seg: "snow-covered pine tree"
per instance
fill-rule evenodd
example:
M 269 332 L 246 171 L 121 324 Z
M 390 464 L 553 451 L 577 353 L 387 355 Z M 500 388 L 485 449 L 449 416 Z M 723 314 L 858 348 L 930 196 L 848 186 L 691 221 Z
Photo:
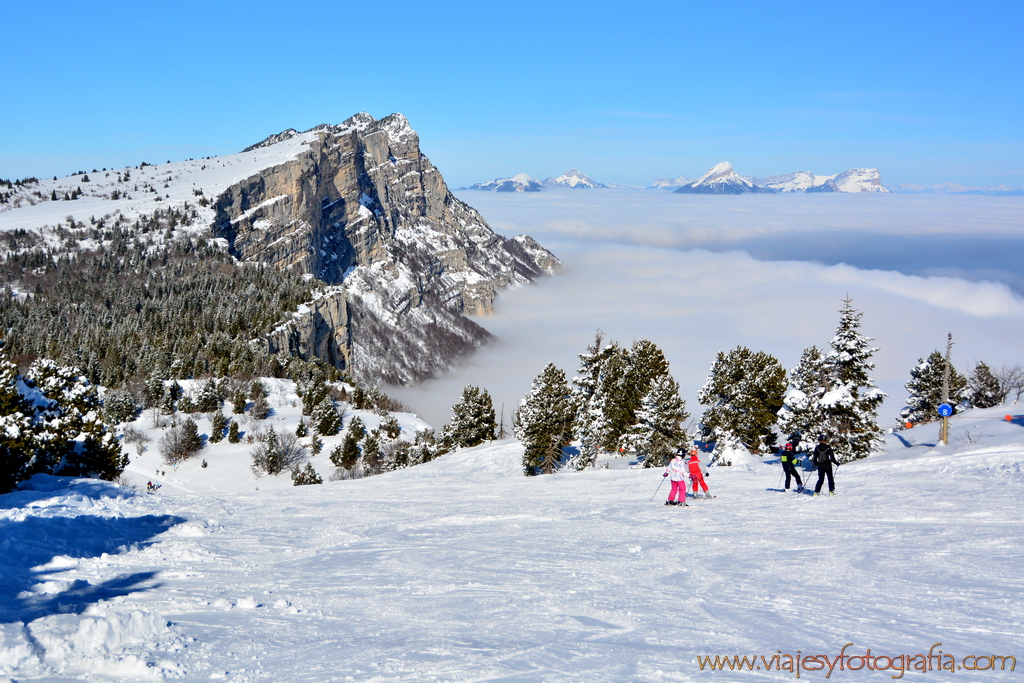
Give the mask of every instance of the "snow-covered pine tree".
M 778 412 L 778 425 L 785 439 L 797 441 L 797 450 L 812 450 L 816 443 L 816 436 L 827 429 L 825 412 L 820 403 L 821 399 L 829 389 L 828 368 L 822 352 L 814 345 L 804 349 L 798 365 L 790 371 L 790 387 L 785 393 L 783 406 Z
M 452 418 L 442 429 L 439 441 L 446 450 L 452 450 L 456 448 L 476 446 L 485 441 L 495 440 L 495 425 L 496 419 L 491 398 L 487 390 L 468 384 L 463 390 L 460 400 L 452 407 Z
M 685 408 L 685 402 L 679 397 L 679 384 L 667 373 L 654 379 L 648 392 L 641 400 L 640 408 L 636 412 L 637 421 L 620 439 L 621 449 L 635 456 L 642 461 L 645 467 L 663 467 L 669 462 L 676 450 L 685 446 L 688 438 L 682 424 L 689 416 Z
M 365 434 L 365 428 L 362 421 L 359 417 L 353 417 L 348 424 L 345 437 L 341 446 L 333 449 L 329 459 L 336 467 L 350 471 L 356 466 L 361 454 L 359 444 Z
M 872 340 L 859 332 L 862 314 L 852 307 L 852 299 L 845 299 L 840 310 L 841 317 L 836 333 L 830 343 L 832 351 L 827 354 L 826 361 L 831 389 L 820 400 L 829 429 L 833 436 L 832 445 L 840 462 L 847 462 L 867 456 L 880 445 L 882 431 L 877 423 L 877 410 L 887 395 L 877 388 L 868 373 L 875 368 L 871 358 L 878 349 L 870 345 Z
M 232 419 L 229 426 L 228 435 L 228 442 L 234 444 L 240 442 L 240 436 L 238 423 L 236 420 Z
M 201 412 L 212 412 L 218 410 L 221 404 L 221 397 L 216 383 L 214 379 L 210 378 L 204 382 L 194 403 L 197 410 Z
M 515 436 L 524 444 L 523 466 L 525 475 L 530 476 L 541 474 L 544 466 L 545 455 L 552 442 L 552 437 L 557 437 L 562 446 L 569 443 L 571 435 L 573 408 L 564 372 L 550 362 L 535 379 L 528 395 L 521 400 L 515 432 Z
M 319 373 L 315 373 L 308 382 L 302 383 L 299 387 L 303 406 L 302 415 L 310 416 L 318 405 L 326 398 L 330 397 L 330 391 L 323 376 Z
M 341 428 L 341 418 L 329 395 L 324 395 L 320 402 L 316 405 L 312 412 L 311 419 L 311 423 L 317 433 L 323 436 L 332 436 L 338 433 Z
M 294 486 L 313 485 L 322 484 L 323 480 L 316 472 L 311 463 L 307 462 L 303 468 L 296 463 L 291 470 L 291 478 Z
M 24 398 L 18 389 L 19 376 L 16 366 L 8 360 L 5 353 L 0 348 L 0 494 L 9 491 L 20 481 L 28 476 L 28 470 L 33 454 L 33 429 L 31 417 L 35 409 L 30 402 Z
M 579 354 L 580 366 L 573 380 L 571 399 L 574 408 L 573 435 L 580 444 L 579 450 L 570 460 L 568 466 L 576 470 L 581 470 L 594 465 L 605 439 L 604 434 L 606 423 L 604 416 L 605 395 L 602 389 L 602 371 L 607 360 L 615 351 L 615 347 L 610 346 L 602 349 L 603 333 L 598 329 L 593 343 L 583 353 Z
M 770 448 L 776 441 L 777 435 L 773 430 L 786 388 L 786 372 L 777 359 L 762 351 L 754 352 L 742 345 L 727 353 L 719 352 L 708 377 L 697 397 L 700 404 L 709 406 L 701 417 L 701 431 L 707 441 L 717 434 L 731 434 L 744 443 L 748 449 L 759 450 Z
M 434 459 L 445 452 L 437 442 L 433 429 L 426 428 L 416 431 L 414 442 L 409 454 L 411 464 L 420 464 L 428 462 Z
M 388 414 L 380 423 L 379 430 L 391 440 L 398 439 L 401 433 L 401 427 L 396 417 L 392 414 Z
M 939 420 L 938 407 L 942 402 L 943 385 L 946 362 L 944 355 L 938 351 L 933 351 L 927 359 L 918 359 L 918 364 L 910 371 L 911 379 L 904 385 L 908 392 L 907 406 L 902 409 L 900 416 L 900 423 L 922 424 Z M 951 365 L 949 384 L 949 402 L 958 413 L 968 408 L 967 394 L 967 380 Z
M 976 408 L 988 408 L 997 406 L 1003 403 L 1005 395 L 998 379 L 987 365 L 983 362 L 979 361 L 968 379 L 967 385 L 968 398 L 972 406 Z
M 132 395 L 129 391 L 121 390 L 111 390 L 104 395 L 103 402 L 103 408 L 104 418 L 111 424 L 116 424 L 131 421 L 135 419 L 138 413 L 138 408 Z

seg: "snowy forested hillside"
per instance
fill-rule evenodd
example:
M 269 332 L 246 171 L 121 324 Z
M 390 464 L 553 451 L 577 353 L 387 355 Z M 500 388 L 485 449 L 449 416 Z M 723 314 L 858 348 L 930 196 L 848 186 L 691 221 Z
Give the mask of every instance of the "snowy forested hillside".
M 713 672 L 698 656 L 777 656 L 840 655 L 883 657 L 927 655 L 932 644 L 963 666 L 966 656 L 1011 655 L 1024 662 L 1020 647 L 1024 592 L 1019 570 L 1024 554 L 1023 418 L 1013 406 L 958 416 L 949 447 L 935 446 L 935 423 L 887 437 L 885 453 L 838 468 L 836 498 L 781 493 L 779 462 L 770 458 L 714 469 L 708 481 L 716 499 L 666 508 L 660 470 L 623 469 L 621 460 L 604 468 L 529 479 L 521 476 L 521 446 L 506 441 L 448 454 L 429 464 L 367 479 L 260 492 L 186 494 L 168 484 L 155 496 L 95 481 L 36 478 L 27 490 L 0 496 L 3 553 L 0 557 L 0 676 L 21 682 L 62 680 L 317 681 L 471 680 L 594 681 L 778 680 L 786 671 Z M 834 672 L 831 679 L 888 681 L 898 670 Z M 1016 680 L 995 661 L 996 671 L 958 676 L 964 680 Z M 920 660 L 907 658 L 907 679 L 921 679 Z M 801 670 L 801 678 L 821 680 L 828 671 Z
M 487 314 L 500 289 L 528 283 L 560 267 L 559 260 L 526 235 L 507 238 L 495 234 L 477 212 L 451 195 L 440 173 L 419 150 L 419 138 L 400 113 L 378 120 L 361 113 L 338 125 L 322 125 L 303 133 L 287 130 L 232 156 L 83 172 L 64 178 L 24 179 L 0 195 L 0 282 L 12 290 L 0 305 L 7 354 L 29 358 L 43 356 L 82 368 L 93 382 L 113 386 L 140 381 L 153 372 L 175 377 L 268 374 L 288 356 L 320 360 L 369 383 L 414 381 L 437 374 L 491 336 L 463 314 Z M 63 322 L 54 331 L 47 323 L 55 318 Z

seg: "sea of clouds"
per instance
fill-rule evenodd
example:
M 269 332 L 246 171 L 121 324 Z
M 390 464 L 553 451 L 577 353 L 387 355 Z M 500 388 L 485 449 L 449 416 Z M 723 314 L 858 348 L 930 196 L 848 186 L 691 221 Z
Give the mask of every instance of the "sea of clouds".
M 655 190 L 570 190 L 524 194 L 461 192 L 459 196 L 480 211 L 496 231 L 506 235 L 531 234 L 567 264 L 564 273 L 500 295 L 494 315 L 477 321 L 498 337 L 445 376 L 416 386 L 390 390 L 436 427 L 441 426 L 466 383 L 486 387 L 507 416 L 546 363 L 553 362 L 573 377 L 579 353 L 591 342 L 597 329 L 623 344 L 648 337 L 664 350 L 691 414 L 702 412 L 695 398 L 717 353 L 741 345 L 773 354 L 787 369 L 794 366 L 805 346 L 826 347 L 834 333 L 842 300 L 849 296 L 864 315 L 862 331 L 877 341 L 875 380 L 890 396 L 882 410 L 883 424 L 892 425 L 905 400 L 904 383 L 917 359 L 945 346 L 946 332 L 954 333 L 954 365 L 965 374 L 981 359 L 994 367 L 1024 361 L 1024 302 L 1018 293 L 1024 283 L 1024 198 L 892 195 L 690 196 Z

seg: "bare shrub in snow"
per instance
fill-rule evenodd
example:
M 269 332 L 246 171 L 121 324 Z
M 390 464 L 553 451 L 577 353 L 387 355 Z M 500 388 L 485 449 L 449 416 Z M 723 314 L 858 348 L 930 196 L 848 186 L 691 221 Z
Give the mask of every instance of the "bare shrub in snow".
M 294 433 L 286 432 L 278 434 L 271 426 L 252 451 L 252 471 L 257 477 L 264 474 L 275 475 L 298 464 L 305 456 L 305 447 L 300 444 Z
M 159 450 L 167 464 L 176 464 L 193 456 L 202 448 L 202 441 L 199 435 L 196 423 L 190 418 L 179 424 L 172 426 L 159 441 Z

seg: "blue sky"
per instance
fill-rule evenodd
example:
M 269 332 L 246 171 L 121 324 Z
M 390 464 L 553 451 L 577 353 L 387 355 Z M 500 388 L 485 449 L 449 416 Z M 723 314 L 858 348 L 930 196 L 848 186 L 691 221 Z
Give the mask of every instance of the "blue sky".
M 76 171 L 235 152 L 275 131 L 340 121 L 363 109 L 378 117 L 402 111 L 420 134 L 424 149 L 453 187 L 522 171 L 541 178 L 575 166 L 601 181 L 647 184 L 657 176 L 697 175 L 719 161 L 730 160 L 741 174 L 764 175 L 803 169 L 824 174 L 861 166 L 881 168 L 883 182 L 1024 186 L 1024 68 L 1019 32 L 1024 16 L 1021 3 L 886 2 L 410 3 L 309 2 L 289 4 L 184 1 L 172 3 L 8 3 L 0 29 L 4 106 L 0 107 L 0 177 L 64 175 Z

